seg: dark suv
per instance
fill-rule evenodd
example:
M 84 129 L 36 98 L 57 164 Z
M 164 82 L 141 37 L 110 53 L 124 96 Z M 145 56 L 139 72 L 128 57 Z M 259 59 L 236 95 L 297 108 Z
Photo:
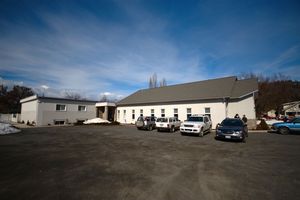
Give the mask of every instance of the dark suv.
M 248 130 L 247 126 L 241 119 L 235 118 L 227 118 L 223 120 L 222 123 L 217 125 L 216 132 L 216 139 L 220 139 L 239 140 L 245 142 L 245 138 L 248 137 Z
M 136 124 L 137 129 L 142 130 L 140 129 L 145 129 L 150 131 L 154 129 L 156 126 L 155 121 L 156 123 L 156 119 L 155 117 L 145 116 L 140 116 L 137 120 L 135 124 Z

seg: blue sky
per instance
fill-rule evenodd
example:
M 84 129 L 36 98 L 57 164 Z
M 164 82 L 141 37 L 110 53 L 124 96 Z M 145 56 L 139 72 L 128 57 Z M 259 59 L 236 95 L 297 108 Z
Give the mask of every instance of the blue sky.
M 96 1 L 84 0 L 80 1 L 44 0 L 28 1 L 0 0 L 0 82 L 9 85 L 16 83 L 33 88 L 38 92 L 43 92 L 49 96 L 61 96 L 66 91 L 80 93 L 84 98 L 97 99 L 104 93 L 116 97 L 121 98 L 130 94 L 141 88 L 147 88 L 149 77 L 156 72 L 159 80 L 165 77 L 168 85 L 248 73 L 257 73 L 265 75 L 276 73 L 282 73 L 294 80 L 300 80 L 300 1 L 266 1 L 262 0 L 240 1 L 223 0 L 217 1 L 212 0 L 204 1 L 174 1 L 152 0 L 142 1 L 122 0 Z

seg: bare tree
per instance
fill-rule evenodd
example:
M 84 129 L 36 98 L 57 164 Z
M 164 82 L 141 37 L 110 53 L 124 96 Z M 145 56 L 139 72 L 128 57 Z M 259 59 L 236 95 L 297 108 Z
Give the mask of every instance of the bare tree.
M 80 94 L 79 94 L 75 92 L 65 91 L 64 96 L 64 97 L 68 99 L 81 100 L 83 99 Z
M 165 78 L 163 78 L 160 82 L 160 87 L 167 86 L 167 83 Z
M 158 87 L 157 80 L 157 74 L 155 73 L 150 77 L 149 82 L 149 88 L 157 88 Z
M 260 73 L 258 74 L 252 73 L 253 72 L 249 73 L 243 73 L 238 76 L 238 78 L 244 80 L 242 79 L 256 78 L 260 83 L 263 82 L 269 82 L 280 81 L 284 81 L 291 80 L 291 78 L 290 77 L 285 75 L 281 73 L 275 73 L 268 76 L 269 75 L 264 75 Z
M 107 96 L 108 95 L 103 94 L 105 95 L 101 95 L 99 102 L 108 102 L 109 100 Z
M 153 88 L 153 84 L 152 77 L 150 77 L 149 80 L 149 88 Z

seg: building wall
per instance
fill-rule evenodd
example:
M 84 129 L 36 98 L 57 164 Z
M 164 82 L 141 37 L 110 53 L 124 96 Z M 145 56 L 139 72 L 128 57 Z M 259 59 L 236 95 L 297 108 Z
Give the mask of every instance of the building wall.
M 228 105 L 228 117 L 229 117 L 233 118 L 238 113 L 241 118 L 244 114 L 249 119 L 256 119 L 255 106 L 254 98 L 253 95 L 249 95 L 249 96 L 242 99 L 238 101 L 234 102 L 229 102 Z
M 33 122 L 37 123 L 37 104 L 38 100 L 35 100 L 33 101 L 22 103 L 21 108 L 21 123 L 23 120 L 26 124 L 28 120 L 31 124 Z
M 118 106 L 117 109 L 117 118 L 116 120 L 121 123 L 130 123 L 134 124 L 137 119 L 140 115 L 140 111 L 142 108 L 143 112 L 143 116 L 151 116 L 151 109 L 154 109 L 155 113 L 154 112 L 155 117 L 161 117 L 161 109 L 165 109 L 165 117 L 173 117 L 174 115 L 174 108 L 178 108 L 178 119 L 182 121 L 186 120 L 187 118 L 187 108 L 191 108 L 191 114 L 211 114 L 212 124 L 213 122 L 213 128 L 225 118 L 225 103 L 221 102 L 208 102 L 206 103 L 194 103 L 180 104 L 160 105 L 138 106 Z M 132 110 L 135 110 L 135 117 L 133 120 L 132 117 Z M 205 113 L 205 108 L 210 108 L 210 113 Z M 124 116 L 124 111 L 126 111 L 126 113 Z
M 79 120 L 83 120 L 95 118 L 96 116 L 96 111 L 95 104 L 91 103 L 80 103 L 72 102 L 74 103 L 60 102 L 42 102 L 38 104 L 38 126 L 45 125 L 53 125 L 55 121 L 64 121 L 68 123 L 75 123 Z M 56 105 L 59 104 L 66 105 L 66 111 L 56 111 Z M 79 105 L 86 106 L 86 111 L 78 111 L 78 107 Z

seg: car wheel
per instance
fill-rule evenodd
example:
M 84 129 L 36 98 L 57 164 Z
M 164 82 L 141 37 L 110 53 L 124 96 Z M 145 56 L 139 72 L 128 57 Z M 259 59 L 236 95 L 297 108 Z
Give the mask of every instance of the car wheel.
M 175 130 L 174 126 L 173 125 L 170 129 L 170 133 L 171 131 L 173 133 Z
M 243 139 L 241 141 L 242 143 L 246 143 L 246 138 L 244 136 Z
M 279 133 L 284 135 L 289 134 L 289 129 L 286 127 L 282 127 L 279 129 Z
M 211 125 L 208 131 L 208 133 L 211 133 L 212 131 L 212 127 Z
M 160 130 L 161 129 L 157 128 L 157 132 L 160 132 Z
M 200 137 L 203 137 L 204 135 L 204 133 L 203 128 L 202 128 L 199 134 Z

